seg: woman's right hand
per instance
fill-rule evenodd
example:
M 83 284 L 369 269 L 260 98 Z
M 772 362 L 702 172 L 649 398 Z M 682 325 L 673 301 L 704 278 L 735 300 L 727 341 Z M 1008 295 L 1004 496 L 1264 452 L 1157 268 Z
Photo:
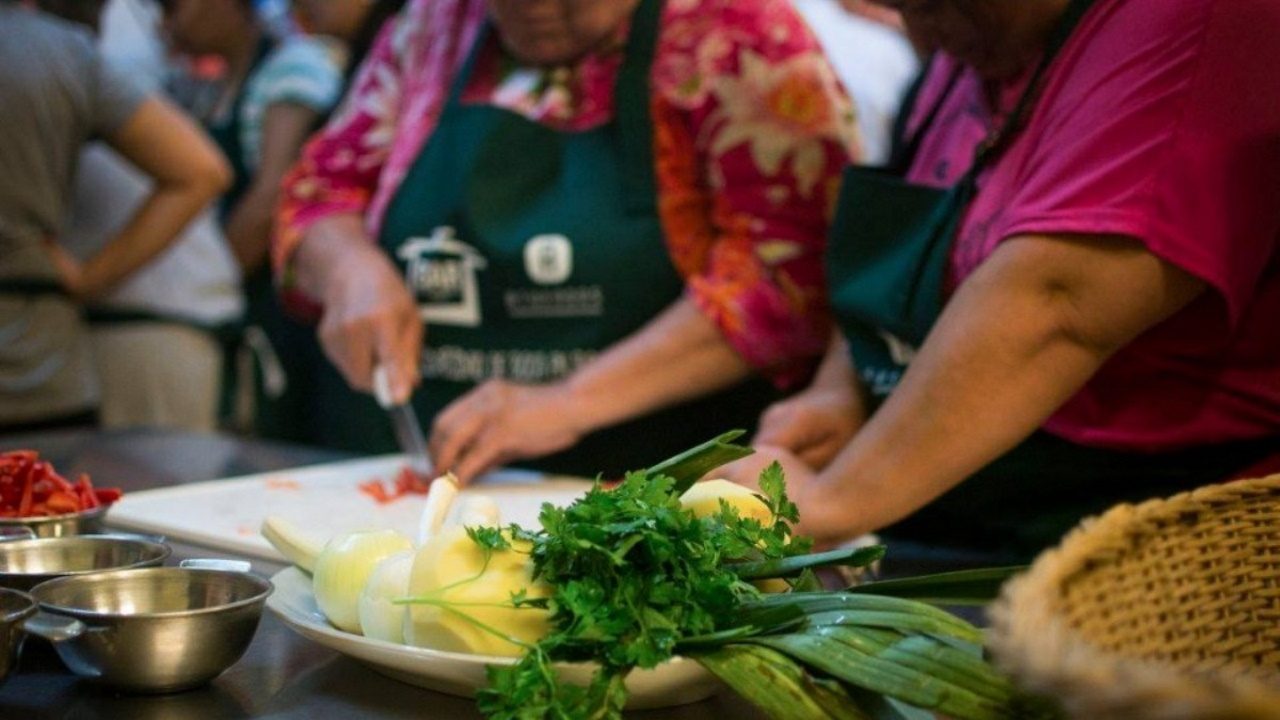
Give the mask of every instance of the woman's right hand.
M 845 341 L 838 335 L 833 335 L 826 354 L 811 384 L 805 389 L 786 399 L 770 405 L 761 416 L 759 427 L 752 441 L 752 446 L 774 446 L 788 451 L 817 471 L 823 469 L 853 437 L 867 419 L 867 407 L 861 384 L 853 371 Z
M 862 411 L 862 404 L 852 390 L 812 386 L 804 391 L 769 406 L 761 416 L 759 428 L 751 443 L 754 446 L 774 446 L 785 449 L 803 461 L 815 471 L 823 469 L 852 438 L 865 420 Z
M 397 403 L 406 400 L 419 380 L 418 364 L 424 330 L 416 305 L 401 274 L 377 245 L 368 239 L 356 217 L 334 217 L 319 221 L 310 229 L 294 255 L 300 288 L 321 301 L 323 309 L 317 333 L 326 354 L 354 389 L 371 392 L 374 368 L 380 364 L 386 367 L 391 394 Z

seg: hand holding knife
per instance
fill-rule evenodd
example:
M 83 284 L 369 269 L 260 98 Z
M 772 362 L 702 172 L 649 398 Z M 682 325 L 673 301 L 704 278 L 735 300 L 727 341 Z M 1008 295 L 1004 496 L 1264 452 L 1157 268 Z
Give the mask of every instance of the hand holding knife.
M 392 393 L 386 364 L 378 364 L 374 370 L 373 379 L 374 395 L 379 405 L 388 412 L 400 449 L 405 453 L 410 469 L 421 478 L 430 479 L 433 473 L 433 466 L 421 427 L 411 403 L 411 394 L 401 402 L 397 403 Z

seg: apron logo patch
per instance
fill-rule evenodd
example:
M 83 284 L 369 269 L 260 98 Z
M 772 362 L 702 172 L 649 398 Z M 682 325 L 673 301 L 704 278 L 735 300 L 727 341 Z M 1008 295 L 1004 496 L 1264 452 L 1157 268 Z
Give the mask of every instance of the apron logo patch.
M 530 238 L 523 246 L 522 257 L 525 274 L 532 282 L 532 286 L 506 288 L 503 292 L 503 303 L 511 319 L 532 319 L 586 317 L 601 317 L 604 313 L 604 289 L 598 285 L 564 285 L 574 271 L 574 250 L 571 241 L 563 234 L 541 234 Z
M 885 343 L 889 352 L 890 356 L 894 363 L 903 366 L 909 365 L 914 359 L 917 352 L 915 348 L 894 335 L 883 330 L 878 330 L 878 334 Z
M 524 267 L 527 275 L 537 285 L 556 285 L 566 282 L 573 270 L 573 248 L 568 238 L 559 234 L 543 234 L 534 237 L 527 241 L 523 250 Z
M 454 228 L 443 225 L 435 229 L 430 237 L 410 237 L 397 249 L 397 256 L 406 263 L 406 283 L 417 301 L 421 318 L 426 322 L 469 327 L 479 326 L 482 320 L 480 305 L 477 272 L 487 266 L 487 261 L 474 247 L 456 239 Z

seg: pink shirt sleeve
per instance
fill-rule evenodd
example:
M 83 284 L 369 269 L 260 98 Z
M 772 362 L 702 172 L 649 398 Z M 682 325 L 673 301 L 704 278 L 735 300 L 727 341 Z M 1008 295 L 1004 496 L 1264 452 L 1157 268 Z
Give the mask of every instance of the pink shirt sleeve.
M 402 12 L 383 29 L 334 117 L 305 147 L 298 162 L 285 179 L 272 255 L 274 265 L 289 287 L 288 261 L 306 228 L 321 218 L 344 213 L 363 214 L 370 235 L 376 237 L 383 211 L 436 122 L 447 92 L 447 83 L 463 61 L 484 16 L 484 0 L 410 0 Z
M 394 23 L 388 23 L 378 37 L 350 91 L 328 124 L 307 142 L 298 161 L 286 176 L 277 216 L 277 233 L 272 247 L 273 263 L 279 270 L 284 268 L 307 227 L 320 218 L 340 214 L 363 214 L 369 204 L 390 148 L 392 133 L 386 129 L 393 126 L 399 104 L 399 56 L 393 49 Z
M 1205 280 L 1225 299 L 1231 323 L 1238 323 L 1274 250 L 1280 208 L 1280 95 L 1273 72 L 1280 64 L 1280 10 L 1270 0 L 1141 0 L 1103 3 L 1079 31 L 1088 44 L 1072 42 L 1059 61 L 1071 73 L 1052 79 L 1045 89 L 1046 106 L 1029 126 L 1019 172 L 1008 175 L 1002 210 L 975 206 L 973 215 L 990 217 L 989 241 L 1029 233 L 1092 233 L 1125 235 L 1143 242 L 1151 252 Z
M 961 282 L 1006 239 L 1027 234 L 1118 235 L 1138 241 L 1156 255 L 1203 279 L 1212 290 L 1113 354 L 1082 389 L 1043 425 L 1047 431 L 1085 445 L 1151 452 L 1274 435 L 1280 424 L 1280 362 L 1275 325 L 1280 313 L 1280 145 L 1280 4 L 1272 0 L 1097 0 L 1050 70 L 1040 100 L 1025 126 L 979 180 L 979 193 L 963 219 L 952 253 L 953 282 Z M 969 164 L 974 146 L 992 123 L 993 112 L 975 75 L 962 75 L 925 138 L 912 169 L 913 178 L 942 185 L 953 183 Z M 936 99 L 951 65 L 944 56 L 933 67 L 923 96 Z M 1015 81 L 999 91 L 996 111 L 1008 111 L 1021 89 Z

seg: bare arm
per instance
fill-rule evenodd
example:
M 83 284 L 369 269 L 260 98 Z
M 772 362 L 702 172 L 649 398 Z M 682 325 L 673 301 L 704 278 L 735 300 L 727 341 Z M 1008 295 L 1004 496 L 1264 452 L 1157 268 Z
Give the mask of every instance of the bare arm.
M 105 140 L 118 152 L 154 179 L 155 185 L 152 192 L 117 235 L 81 266 L 76 266 L 60 254 L 60 266 L 69 290 L 75 296 L 86 299 L 100 296 L 165 249 L 194 217 L 229 185 L 230 170 L 218 150 L 199 128 L 180 111 L 162 99 L 151 97 L 144 101 L 124 126 Z
M 1019 237 L 1006 242 L 958 290 L 895 392 L 835 460 L 797 493 L 805 531 L 826 542 L 844 539 L 883 527 L 920 508 L 1020 442 L 1084 385 L 1108 357 L 1141 333 L 1182 308 L 1204 290 L 1204 282 L 1159 259 L 1131 240 L 1109 237 Z
M 418 361 L 424 330 L 417 309 L 401 274 L 367 233 L 358 215 L 348 213 L 330 215 L 315 222 L 306 229 L 294 255 L 294 266 L 298 289 L 322 302 L 323 311 L 317 333 L 326 353 L 352 387 L 366 392 L 371 390 L 373 368 L 380 363 L 387 363 L 392 394 L 398 399 L 407 398 L 418 379 Z
M 488 469 L 519 458 L 536 456 L 567 448 L 588 433 L 699 396 L 724 389 L 748 377 L 752 370 L 690 299 L 681 298 L 633 335 L 614 345 L 558 383 L 536 386 L 491 380 L 446 408 L 435 421 L 430 447 L 440 468 L 450 468 L 465 481 Z
M 833 335 L 823 360 L 812 382 L 803 390 L 768 407 L 761 416 L 759 429 L 752 441 L 752 445 L 768 445 L 780 447 L 794 454 L 812 469 L 819 470 L 826 466 L 851 439 L 866 420 L 869 407 L 863 384 L 854 371 L 847 343 L 837 330 Z
M 243 271 L 247 274 L 261 265 L 267 256 L 273 222 L 283 177 L 297 157 L 319 115 L 314 109 L 295 103 L 282 102 L 269 105 L 264 113 L 262 125 L 262 140 L 259 163 L 252 182 L 230 213 L 226 223 L 225 231 L 233 252 Z

